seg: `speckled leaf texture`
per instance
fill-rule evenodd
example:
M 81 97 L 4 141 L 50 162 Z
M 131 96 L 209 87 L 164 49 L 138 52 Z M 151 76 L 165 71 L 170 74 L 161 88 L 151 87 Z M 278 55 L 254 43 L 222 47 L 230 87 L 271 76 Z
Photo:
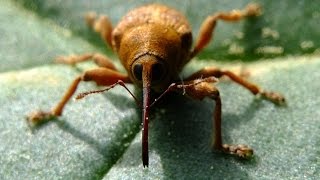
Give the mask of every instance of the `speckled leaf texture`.
M 25 120 L 27 114 L 38 109 L 50 109 L 60 98 L 74 78 L 85 70 L 95 67 L 93 63 L 87 62 L 71 66 L 52 63 L 55 56 L 95 52 L 103 53 L 111 58 L 119 69 L 123 70 L 116 56 L 103 42 L 99 36 L 86 27 L 83 16 L 87 11 L 94 11 L 108 15 L 114 25 L 130 9 L 152 1 L 134 1 L 68 0 L 64 1 L 44 0 L 0 0 L 0 169 L 0 179 L 204 179 L 317 179 L 320 175 L 320 48 L 320 2 L 311 0 L 264 0 L 257 1 L 263 8 L 263 15 L 236 24 L 219 22 L 215 32 L 214 41 L 185 68 L 182 74 L 187 75 L 206 66 L 214 66 L 246 73 L 248 79 L 268 89 L 283 93 L 287 100 L 287 106 L 281 107 L 253 96 L 246 90 L 226 78 L 216 84 L 220 91 L 222 99 L 223 138 L 226 143 L 235 143 L 248 144 L 255 150 L 255 154 L 251 159 L 245 160 L 211 151 L 212 114 L 215 104 L 210 98 L 199 101 L 190 99 L 182 95 L 170 96 L 152 109 L 151 116 L 149 143 L 150 147 L 150 168 L 143 168 L 141 160 L 141 109 L 123 88 L 118 87 L 106 93 L 89 96 L 82 100 L 69 102 L 62 116 L 35 129 L 31 130 Z M 161 0 L 156 2 L 172 6 L 186 14 L 194 30 L 194 38 L 196 38 L 199 27 L 205 17 L 218 11 L 226 11 L 237 8 L 242 8 L 251 1 L 244 0 L 234 1 L 203 0 L 195 1 Z M 77 92 L 93 90 L 99 88 L 93 83 L 81 83 Z M 129 89 L 139 95 L 140 91 L 132 85 L 128 85 Z

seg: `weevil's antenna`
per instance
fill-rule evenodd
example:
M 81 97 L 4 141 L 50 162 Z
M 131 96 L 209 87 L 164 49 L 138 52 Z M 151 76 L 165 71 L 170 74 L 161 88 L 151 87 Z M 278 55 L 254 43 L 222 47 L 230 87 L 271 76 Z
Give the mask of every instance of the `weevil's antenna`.
M 88 95 L 100 93 L 110 90 L 112 88 L 105 88 L 107 89 L 98 90 L 94 90 L 86 92 L 79 93 L 76 97 L 75 99 L 78 100 L 82 99 Z
M 80 93 L 76 96 L 76 100 L 78 100 L 82 99 L 88 95 L 100 93 L 102 93 L 111 89 L 118 85 L 119 85 L 125 88 L 134 99 L 138 105 L 139 106 L 141 107 L 141 102 L 136 98 L 134 94 L 130 91 L 122 80 L 118 80 L 117 82 L 104 89 L 100 90 L 94 90 L 86 92 Z
M 184 79 L 180 76 L 179 76 L 181 83 L 183 86 L 184 87 Z M 182 95 L 185 95 L 186 91 L 185 92 L 185 87 L 184 89 L 183 87 L 183 91 Z

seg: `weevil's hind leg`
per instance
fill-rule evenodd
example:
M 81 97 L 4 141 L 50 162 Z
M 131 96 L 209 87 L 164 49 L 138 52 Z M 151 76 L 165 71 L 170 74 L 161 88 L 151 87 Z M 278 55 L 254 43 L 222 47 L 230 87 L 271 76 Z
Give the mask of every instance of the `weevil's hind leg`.
M 85 15 L 85 19 L 88 26 L 94 30 L 95 32 L 99 33 L 102 39 L 111 47 L 112 47 L 112 40 L 111 36 L 113 28 L 111 23 L 108 17 L 103 15 L 100 15 L 98 18 L 97 15 L 95 12 L 90 12 Z
M 216 13 L 210 16 L 208 16 L 202 24 L 199 31 L 198 38 L 195 44 L 195 46 L 191 54 L 191 57 L 193 57 L 199 53 L 203 48 L 207 46 L 207 45 L 211 40 L 214 30 L 218 20 L 221 20 L 231 22 L 235 22 L 249 16 L 257 16 L 261 14 L 261 9 L 259 5 L 257 4 L 249 4 L 245 9 L 241 10 L 235 10 L 228 12 L 224 12 Z
M 227 76 L 228 77 L 233 81 L 239 84 L 249 90 L 252 94 L 257 95 L 259 95 L 263 98 L 272 102 L 279 105 L 285 105 L 285 99 L 283 95 L 279 93 L 276 92 L 263 90 L 263 89 L 253 83 L 252 83 L 230 71 L 226 71 L 218 69 L 214 67 L 206 67 L 191 75 L 190 77 L 186 78 L 186 80 L 192 80 L 200 78 L 204 78 L 213 76 L 217 78 L 219 78 L 223 76 Z
M 55 60 L 56 63 L 68 64 L 73 65 L 77 63 L 86 61 L 93 60 L 99 67 L 103 67 L 114 70 L 117 70 L 115 66 L 111 60 L 107 57 L 99 53 L 86 53 L 88 54 L 76 55 L 62 56 L 58 56 Z
M 54 117 L 61 116 L 64 108 L 67 103 L 73 95 L 75 92 L 78 86 L 81 81 L 92 81 L 96 82 L 97 85 L 110 86 L 120 82 L 127 83 L 131 83 L 131 81 L 128 76 L 125 75 L 117 71 L 100 67 L 102 68 L 98 68 L 84 72 L 83 75 L 77 77 L 71 84 L 61 99 L 51 110 L 52 111 L 45 112 L 47 111 L 37 111 L 33 112 L 27 116 L 27 120 L 31 125 L 35 125 L 40 124 L 45 121 Z

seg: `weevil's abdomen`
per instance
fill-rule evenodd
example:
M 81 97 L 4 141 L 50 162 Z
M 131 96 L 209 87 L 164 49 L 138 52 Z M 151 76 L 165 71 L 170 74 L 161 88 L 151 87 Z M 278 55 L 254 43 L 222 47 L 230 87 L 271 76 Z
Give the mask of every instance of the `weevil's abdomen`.
M 190 49 L 192 42 L 191 28 L 186 18 L 179 12 L 174 9 L 168 7 L 163 5 L 157 4 L 150 4 L 134 9 L 122 18 L 118 25 L 114 28 L 112 35 L 113 43 L 113 47 L 116 51 L 121 41 L 121 37 L 127 30 L 141 25 L 148 24 L 152 24 L 154 23 L 162 25 L 164 27 L 169 27 L 175 30 L 182 37 L 188 36 L 188 40 L 186 40 L 186 47 Z

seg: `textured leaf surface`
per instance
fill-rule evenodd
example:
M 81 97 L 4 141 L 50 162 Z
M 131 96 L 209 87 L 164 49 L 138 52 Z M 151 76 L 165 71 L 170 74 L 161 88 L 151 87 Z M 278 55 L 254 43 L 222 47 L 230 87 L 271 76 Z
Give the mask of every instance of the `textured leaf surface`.
M 86 27 L 82 19 L 84 13 L 91 10 L 109 15 L 115 24 L 128 9 L 144 3 L 144 1 L 55 1 L 49 0 L 37 1 L 11 0 L 0 2 L 0 60 L 0 179 L 79 179 L 130 179 L 134 178 L 161 179 L 168 178 L 233 179 L 264 178 L 268 179 L 313 178 L 320 176 L 320 143 L 319 138 L 320 125 L 319 114 L 320 100 L 319 95 L 320 83 L 319 28 L 316 20 L 319 16 L 320 3 L 313 1 L 258 1 L 264 6 L 264 16 L 237 24 L 219 23 L 214 42 L 197 58 L 187 66 L 184 74 L 188 74 L 208 65 L 213 65 L 238 71 L 242 69 L 251 73 L 249 79 L 265 88 L 282 92 L 288 100 L 288 107 L 280 107 L 254 97 L 241 87 L 227 80 L 223 80 L 217 84 L 223 100 L 223 137 L 226 143 L 241 143 L 251 145 L 255 151 L 254 158 L 244 161 L 230 156 L 210 152 L 211 137 L 213 102 L 208 99 L 201 101 L 194 101 L 182 96 L 171 96 L 167 98 L 152 111 L 150 129 L 150 168 L 142 169 L 141 155 L 140 110 L 129 95 L 120 86 L 105 94 L 90 96 L 80 101 L 71 101 L 66 108 L 62 117 L 43 125 L 34 131 L 30 130 L 25 120 L 26 115 L 36 109 L 50 109 L 58 100 L 75 77 L 85 70 L 95 66 L 91 63 L 83 63 L 74 67 L 63 65 L 53 64 L 53 58 L 59 55 L 77 54 L 85 52 L 102 52 L 113 58 L 118 66 L 117 58 L 107 49 L 99 38 Z M 175 7 L 185 12 L 196 32 L 201 22 L 207 15 L 220 10 L 227 10 L 245 6 L 248 1 L 197 1 L 164 1 L 160 1 Z M 77 92 L 98 89 L 93 83 L 82 83 Z M 228 59 L 259 60 L 258 62 L 242 63 L 237 61 L 227 62 Z M 274 52 L 262 51 L 260 47 L 275 47 Z M 217 63 L 212 59 L 225 60 Z M 129 84 L 131 90 L 136 89 Z

